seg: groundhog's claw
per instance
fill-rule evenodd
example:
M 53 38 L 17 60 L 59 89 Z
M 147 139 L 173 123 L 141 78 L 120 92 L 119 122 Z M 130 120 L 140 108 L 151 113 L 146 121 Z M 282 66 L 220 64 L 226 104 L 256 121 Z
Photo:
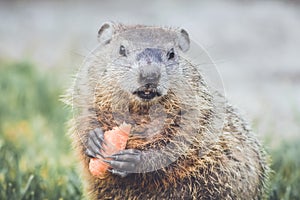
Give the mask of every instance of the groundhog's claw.
M 128 174 L 128 172 L 123 172 L 113 169 L 109 169 L 107 170 L 113 174 L 121 176 L 123 178 L 127 176 Z
M 111 156 L 105 158 L 109 158 L 113 160 L 105 160 L 111 167 L 113 169 L 109 170 L 114 174 L 124 177 L 130 173 L 137 172 L 137 170 L 141 161 L 141 151 L 133 149 L 125 149 Z
M 86 145 L 86 150 L 85 152 L 87 156 L 94 158 L 99 156 L 103 158 L 104 157 L 101 152 L 101 150 L 104 151 L 103 146 L 104 143 L 105 145 L 104 138 L 104 133 L 101 128 L 97 128 L 93 130 L 92 130 L 88 133 Z

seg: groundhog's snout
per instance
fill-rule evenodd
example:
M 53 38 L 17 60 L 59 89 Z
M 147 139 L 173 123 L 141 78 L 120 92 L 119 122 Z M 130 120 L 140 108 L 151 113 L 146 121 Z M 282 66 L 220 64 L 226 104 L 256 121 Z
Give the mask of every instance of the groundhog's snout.
M 141 67 L 140 71 L 139 82 L 143 85 L 149 84 L 158 85 L 160 77 L 160 68 L 159 70 L 158 66 L 150 66 L 149 65 Z
M 137 56 L 137 60 L 139 64 L 139 73 L 138 82 L 140 86 L 140 87 L 133 93 L 142 99 L 145 100 L 150 100 L 157 96 L 161 96 L 161 93 L 158 88 L 160 80 L 161 74 L 162 53 L 160 49 L 151 48 L 147 48 L 139 54 Z
M 158 88 L 160 77 L 160 72 L 157 66 L 152 66 L 146 65 L 141 68 L 138 80 L 138 81 L 141 86 L 133 93 L 142 99 L 145 100 L 150 100 L 157 96 L 161 96 L 161 94 Z

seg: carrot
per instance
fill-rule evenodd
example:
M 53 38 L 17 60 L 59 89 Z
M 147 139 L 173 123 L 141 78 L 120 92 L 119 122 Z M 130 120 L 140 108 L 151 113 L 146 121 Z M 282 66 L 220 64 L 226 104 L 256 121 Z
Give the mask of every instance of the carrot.
M 105 147 L 105 152 L 100 152 L 105 156 L 109 156 L 114 154 L 120 151 L 125 149 L 126 145 L 129 135 L 131 129 L 131 125 L 124 122 L 121 126 L 117 127 L 115 127 L 111 130 L 104 133 L 104 141 L 105 141 L 107 145 Z M 107 170 L 109 167 L 109 165 L 99 158 L 91 158 L 89 164 L 89 169 L 92 175 L 99 178 L 105 178 L 107 174 Z

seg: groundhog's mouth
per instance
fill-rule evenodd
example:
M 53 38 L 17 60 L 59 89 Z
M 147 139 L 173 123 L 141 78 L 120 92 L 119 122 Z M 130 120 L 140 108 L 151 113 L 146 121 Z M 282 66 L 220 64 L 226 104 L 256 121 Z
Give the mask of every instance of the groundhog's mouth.
M 137 89 L 137 90 L 132 93 L 137 96 L 143 100 L 149 101 L 150 100 L 158 96 L 161 96 L 160 92 L 158 91 L 156 87 L 146 86 L 144 86 Z

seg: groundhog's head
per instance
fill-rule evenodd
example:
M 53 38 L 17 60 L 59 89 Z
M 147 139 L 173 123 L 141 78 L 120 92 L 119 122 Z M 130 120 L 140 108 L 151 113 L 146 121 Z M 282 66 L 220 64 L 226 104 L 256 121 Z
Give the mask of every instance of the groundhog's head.
M 120 88 L 136 99 L 142 102 L 148 102 L 161 97 L 167 94 L 171 87 L 175 87 L 178 77 L 183 75 L 184 73 L 183 63 L 180 56 L 190 48 L 190 40 L 187 32 L 183 29 L 166 28 L 150 26 L 128 26 L 107 22 L 102 25 L 98 33 L 98 39 L 101 44 L 101 48 L 106 52 L 110 61 L 104 72 L 109 74 L 113 74 L 114 83 L 118 84 Z

